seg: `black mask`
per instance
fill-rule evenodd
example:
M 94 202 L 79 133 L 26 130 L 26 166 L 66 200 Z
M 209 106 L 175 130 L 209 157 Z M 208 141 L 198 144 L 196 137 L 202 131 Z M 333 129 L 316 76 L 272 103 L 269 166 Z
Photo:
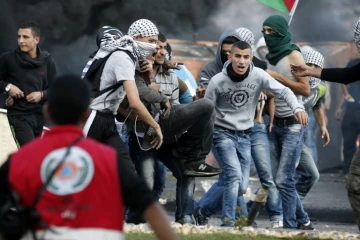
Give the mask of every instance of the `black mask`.
M 239 82 L 244 80 L 244 79 L 248 77 L 250 69 L 250 65 L 248 68 L 246 72 L 242 75 L 237 74 L 233 69 L 231 62 L 227 67 L 227 73 L 231 80 L 235 82 Z
M 223 64 L 228 60 L 228 58 L 227 54 L 221 53 L 221 60 Z

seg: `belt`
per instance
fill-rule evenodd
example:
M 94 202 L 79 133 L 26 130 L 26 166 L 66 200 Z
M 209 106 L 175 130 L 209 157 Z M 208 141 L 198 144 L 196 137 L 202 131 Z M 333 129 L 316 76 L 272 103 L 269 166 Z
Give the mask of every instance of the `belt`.
M 221 126 L 215 125 L 215 127 L 229 132 L 233 134 L 241 133 L 244 134 L 249 134 L 251 133 L 251 129 L 253 128 L 245 129 L 247 130 L 242 130 L 236 131 L 238 130 L 232 130 L 225 128 Z
M 295 124 L 299 124 L 299 123 L 295 118 L 294 116 L 289 116 L 291 117 L 280 118 L 278 117 L 274 117 L 274 125 L 281 126 L 287 126 Z

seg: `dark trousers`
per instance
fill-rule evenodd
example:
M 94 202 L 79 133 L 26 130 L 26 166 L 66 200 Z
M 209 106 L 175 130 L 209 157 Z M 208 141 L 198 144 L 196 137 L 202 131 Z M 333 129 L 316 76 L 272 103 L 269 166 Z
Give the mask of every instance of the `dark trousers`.
M 350 167 L 350 171 L 347 182 L 346 186 L 348 193 L 348 199 L 352 208 L 356 222 L 357 222 L 359 230 L 360 230 L 360 151 L 358 150 L 354 156 L 351 163 Z
M 20 146 L 22 146 L 35 138 L 39 136 L 41 136 L 43 128 L 44 122 L 44 118 L 42 113 L 40 112 L 36 112 L 31 114 L 17 115 L 8 116 L 8 120 L 11 127 L 13 127 L 15 135 L 15 138 L 18 142 Z
M 187 162 L 196 161 L 203 161 L 211 150 L 214 125 L 214 107 L 211 101 L 207 99 L 201 99 L 189 104 L 173 105 L 170 116 L 166 119 L 160 119 L 159 123 L 163 133 L 164 139 L 164 143 L 166 144 L 177 143 L 173 153 L 176 157 Z
M 138 138 L 134 133 L 130 133 L 129 142 L 130 155 L 135 165 L 137 173 L 142 177 L 153 192 L 154 196 L 158 199 L 158 190 L 154 189 L 154 185 L 156 184 L 156 178 L 161 177 L 156 174 L 163 174 L 156 171 L 156 165 L 158 161 L 161 161 L 173 174 L 177 180 L 176 185 L 176 204 L 175 221 L 177 221 L 192 213 L 193 207 L 193 196 L 195 188 L 195 178 L 184 175 L 184 171 L 183 166 L 180 161 L 175 160 L 168 145 L 164 144 L 159 150 L 151 149 L 147 151 L 143 151 L 139 146 L 140 142 L 142 149 L 147 149 L 151 146 L 147 141 L 142 138 Z M 139 213 L 128 208 L 126 216 L 126 221 L 129 223 L 139 224 L 145 222 Z
M 126 163 L 131 170 L 135 173 L 135 168 L 133 163 L 130 158 L 127 148 L 121 139 L 117 130 L 115 122 L 115 116 L 101 113 L 96 111 L 96 115 L 89 129 L 87 136 L 102 143 L 109 145 L 114 148 L 117 152 L 118 156 Z
M 356 152 L 357 147 L 356 146 L 356 142 L 358 135 L 360 132 L 360 109 L 349 108 L 347 107 L 344 114 L 341 125 L 341 129 L 343 138 L 343 149 L 344 163 L 343 168 L 344 174 L 345 174 L 349 173 L 349 169 L 351 162 L 352 159 Z

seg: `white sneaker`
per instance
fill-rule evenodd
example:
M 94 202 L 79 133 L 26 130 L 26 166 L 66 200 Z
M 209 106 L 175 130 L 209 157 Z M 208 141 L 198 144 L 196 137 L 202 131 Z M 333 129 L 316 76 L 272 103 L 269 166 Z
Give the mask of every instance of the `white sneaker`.
M 270 222 L 271 224 L 271 228 L 274 229 L 283 228 L 283 220 L 275 220 Z

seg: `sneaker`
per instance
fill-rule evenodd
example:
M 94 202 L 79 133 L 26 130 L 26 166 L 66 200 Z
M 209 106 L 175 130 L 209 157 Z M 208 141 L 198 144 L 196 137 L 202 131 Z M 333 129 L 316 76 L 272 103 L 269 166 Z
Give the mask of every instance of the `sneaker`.
M 283 220 L 274 220 L 270 222 L 271 224 L 271 228 L 274 229 L 283 228 Z
M 185 215 L 184 217 L 176 220 L 175 222 L 182 224 L 182 225 L 187 224 L 191 224 L 196 225 L 194 216 L 192 215 Z
M 208 224 L 208 220 L 209 218 L 202 215 L 200 210 L 202 209 L 199 207 L 195 209 L 193 213 L 194 218 L 195 222 L 195 225 L 201 225 L 199 226 L 206 225 Z
M 202 161 L 203 162 L 192 162 L 185 164 L 184 165 L 184 170 L 185 168 L 184 174 L 188 176 L 195 177 L 209 177 L 218 175 L 223 171 L 219 168 L 217 168 L 210 165 Z
M 308 223 L 304 224 L 299 224 L 298 222 L 297 228 L 301 230 L 315 230 L 314 226 L 313 225 L 310 220 Z

